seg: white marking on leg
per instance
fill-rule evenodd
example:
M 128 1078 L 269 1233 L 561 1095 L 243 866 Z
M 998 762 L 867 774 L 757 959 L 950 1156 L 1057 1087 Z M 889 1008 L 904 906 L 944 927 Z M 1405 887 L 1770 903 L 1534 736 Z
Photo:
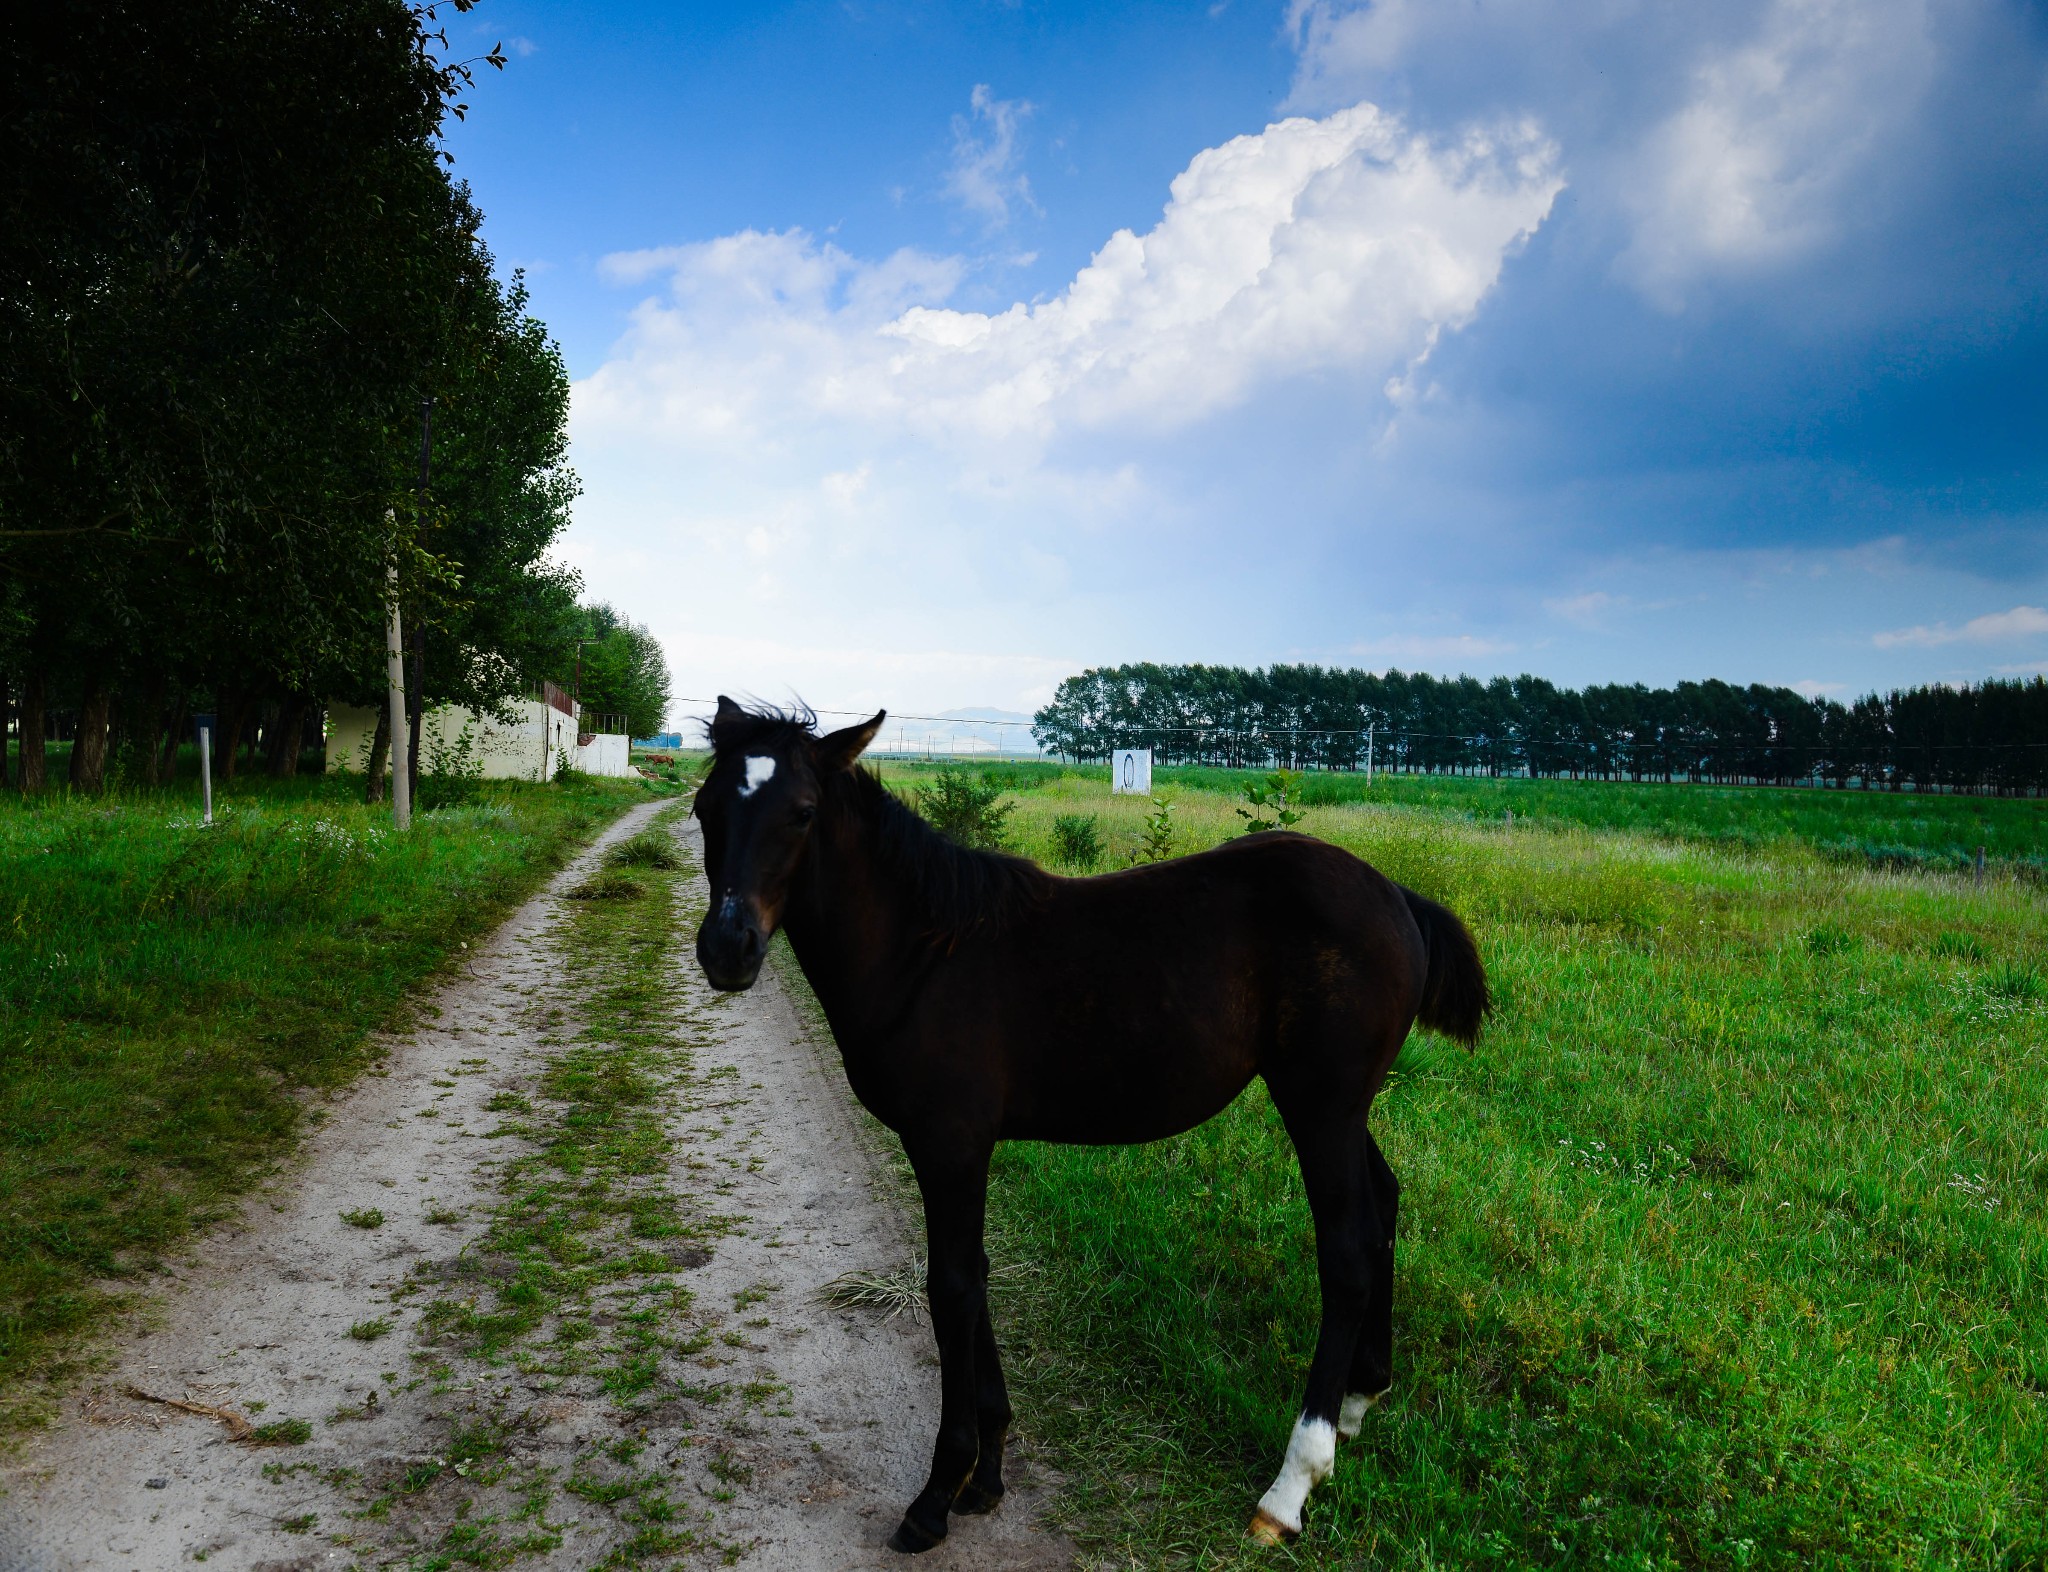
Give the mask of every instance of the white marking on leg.
M 1379 1400 L 1382 1394 L 1377 1393 L 1368 1395 L 1352 1393 L 1343 1397 L 1340 1407 L 1340 1413 L 1336 1428 L 1340 1436 L 1346 1440 L 1354 1439 L 1361 1429 L 1364 1416 Z
M 762 785 L 773 778 L 777 767 L 776 759 L 768 756 L 748 756 L 745 761 L 745 784 L 739 788 L 739 795 L 743 798 L 750 797 Z
M 1301 1530 L 1303 1506 L 1312 1487 L 1328 1476 L 1335 1465 L 1336 1431 L 1328 1421 L 1301 1416 L 1295 1424 L 1278 1478 L 1258 1503 L 1261 1510 L 1294 1534 Z

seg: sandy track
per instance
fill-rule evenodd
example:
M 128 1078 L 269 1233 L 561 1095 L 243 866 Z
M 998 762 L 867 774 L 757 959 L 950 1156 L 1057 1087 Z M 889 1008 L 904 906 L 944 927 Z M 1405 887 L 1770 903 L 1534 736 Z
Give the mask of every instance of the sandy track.
M 481 1412 L 508 1422 L 522 1477 L 560 1481 L 620 1436 L 618 1413 L 593 1382 L 531 1381 L 512 1368 L 465 1364 L 452 1382 L 405 1381 L 415 1313 L 401 1291 L 409 1272 L 456 1258 L 486 1227 L 508 1143 L 490 1138 L 493 1096 L 531 1086 L 552 1040 L 535 1024 L 556 1016 L 558 900 L 612 841 L 640 830 L 662 805 L 635 809 L 504 925 L 435 997 L 423 1028 L 393 1043 L 385 1067 L 333 1101 L 294 1169 L 252 1200 L 239 1224 L 206 1237 L 155 1318 L 62 1418 L 0 1472 L 0 1569 L 11 1572 L 223 1566 L 271 1571 L 411 1564 L 474 1504 L 445 1458 L 454 1428 Z M 943 1548 L 912 1563 L 882 1547 L 923 1473 L 937 1406 L 937 1368 L 926 1326 L 826 1307 L 818 1290 L 840 1272 L 899 1267 L 914 1236 L 865 1142 L 834 1054 L 810 1038 L 771 973 L 739 999 L 711 994 L 680 941 L 672 959 L 677 991 L 698 1021 L 693 1099 L 676 1112 L 678 1188 L 709 1199 L 737 1223 L 685 1277 L 721 1380 L 779 1394 L 772 1402 L 696 1406 L 679 1398 L 637 1414 L 647 1460 L 672 1472 L 705 1559 L 767 1569 L 1063 1567 L 1074 1558 L 1064 1539 L 1034 1529 L 1046 1482 L 1012 1449 L 1012 1494 L 993 1517 L 960 1520 Z M 631 1526 L 601 1505 L 554 1493 L 545 1518 L 561 1543 L 519 1564 L 591 1567 L 630 1542 Z M 232 1444 L 221 1423 L 135 1398 L 134 1390 L 312 1424 L 312 1439 L 296 1448 Z M 363 1520 L 360 1482 L 424 1467 L 435 1483 L 395 1515 Z M 399 1327 L 380 1341 L 351 1340 L 349 1326 L 381 1314 Z M 386 1217 L 373 1231 L 346 1224 L 340 1214 L 371 1207 Z

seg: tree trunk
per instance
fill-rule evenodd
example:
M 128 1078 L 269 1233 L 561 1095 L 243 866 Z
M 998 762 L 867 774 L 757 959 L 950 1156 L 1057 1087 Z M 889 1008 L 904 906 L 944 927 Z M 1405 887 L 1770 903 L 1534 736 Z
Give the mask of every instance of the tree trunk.
M 188 701 L 181 689 L 179 696 L 172 702 L 167 732 L 157 733 L 152 740 L 158 754 L 158 779 L 166 783 L 174 783 L 176 776 L 176 765 L 182 730 L 187 721 L 189 713 Z
M 69 779 L 75 790 L 97 794 L 104 789 L 111 695 L 104 678 L 96 674 L 89 678 L 81 703 L 70 763 Z
M 257 725 L 248 740 L 246 763 L 253 769 L 260 762 L 268 769 L 278 739 L 282 705 L 279 701 L 265 700 L 257 708 Z
M 168 690 L 168 679 L 160 673 L 151 678 L 147 684 L 142 702 L 130 718 L 129 726 L 131 751 L 140 758 L 142 778 L 147 785 L 155 786 L 159 779 L 160 751 L 159 744 Z
M 385 782 L 390 750 L 389 707 L 388 703 L 378 708 L 376 726 L 366 768 L 365 804 L 375 805 L 385 800 Z
M 223 689 L 220 694 L 221 712 L 217 717 L 220 732 L 214 739 L 215 757 L 223 779 L 233 779 L 235 772 L 236 754 L 246 722 L 249 705 L 240 689 Z
M 46 783 L 46 745 L 45 685 L 42 671 L 31 667 L 24 674 L 19 713 L 20 746 L 17 776 L 19 788 L 24 795 L 42 791 Z
M 276 779 L 293 778 L 297 772 L 305 718 L 310 703 L 304 695 L 290 694 L 280 703 L 278 719 L 274 733 L 270 738 L 269 774 Z

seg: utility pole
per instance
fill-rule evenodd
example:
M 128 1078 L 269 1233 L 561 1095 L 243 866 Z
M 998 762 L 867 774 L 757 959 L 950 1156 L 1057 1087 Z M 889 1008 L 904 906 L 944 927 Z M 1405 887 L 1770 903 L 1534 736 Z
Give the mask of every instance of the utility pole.
M 411 817 L 411 800 L 403 645 L 397 564 L 395 558 L 387 563 L 387 672 L 394 827 L 402 831 L 409 829 Z M 392 513 L 387 509 L 387 521 L 396 524 Z
M 1372 784 L 1374 772 L 1374 741 L 1375 725 L 1369 722 L 1368 733 L 1366 771 L 1368 787 Z
M 412 637 L 412 688 L 409 707 L 410 746 L 406 758 L 408 774 L 408 805 L 417 788 L 417 779 L 422 743 L 424 700 L 424 658 L 425 626 L 423 617 L 416 619 Z M 432 397 L 422 398 L 420 409 L 421 440 L 416 508 L 417 525 L 424 540 L 426 526 L 427 496 L 430 474 Z

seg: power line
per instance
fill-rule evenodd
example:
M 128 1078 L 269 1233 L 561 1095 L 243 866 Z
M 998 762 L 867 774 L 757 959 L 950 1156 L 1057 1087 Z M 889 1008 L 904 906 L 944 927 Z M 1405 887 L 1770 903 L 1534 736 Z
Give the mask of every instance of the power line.
M 1421 731 L 1390 722 L 1359 728 L 1300 728 L 1252 724 L 1243 729 L 1217 723 L 1201 726 L 1104 721 L 1086 729 L 1113 735 L 1155 736 L 1165 734 L 1203 738 L 1277 740 L 1367 736 L 1369 731 L 1391 742 L 1423 740 L 1465 743 L 1482 746 L 1534 747 L 1556 749 L 1629 747 L 1686 748 L 1685 739 L 1625 738 L 1573 742 L 1515 733 L 1457 734 Z M 2046 742 L 1920 743 L 1886 739 L 1885 746 L 1895 751 L 1975 751 L 2048 748 Z M 1819 752 L 1822 743 L 1766 740 L 1717 739 L 1689 745 L 1703 751 L 1794 749 Z M 892 721 L 1003 728 L 1038 725 L 1035 719 L 1010 721 L 954 716 L 927 716 L 889 712 Z M 814 715 L 864 718 L 873 713 L 806 706 Z M 716 699 L 682 698 L 674 702 L 715 705 Z

